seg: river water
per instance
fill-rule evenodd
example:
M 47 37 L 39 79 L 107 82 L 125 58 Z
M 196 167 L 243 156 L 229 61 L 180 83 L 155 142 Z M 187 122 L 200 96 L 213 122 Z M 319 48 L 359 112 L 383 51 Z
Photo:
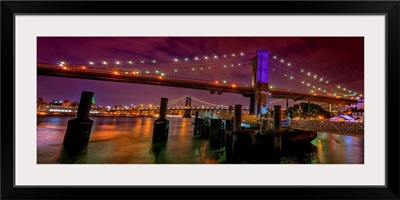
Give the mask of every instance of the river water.
M 152 143 L 153 123 L 156 118 L 102 117 L 90 117 L 94 122 L 87 148 L 80 156 L 71 157 L 65 151 L 62 144 L 66 129 L 68 120 L 72 119 L 72 116 L 37 116 L 37 164 L 44 164 L 68 163 L 83 164 L 197 164 L 222 164 L 226 163 L 225 156 L 223 148 L 216 148 L 210 145 L 209 140 L 198 137 L 193 134 L 194 124 L 193 126 L 194 118 L 184 118 L 176 117 L 168 118 L 170 122 L 169 136 L 167 142 Z M 364 137 L 356 136 L 351 136 L 320 132 L 312 143 L 310 151 L 300 156 L 293 151 L 294 154 L 282 157 L 278 163 L 287 164 L 364 164 Z

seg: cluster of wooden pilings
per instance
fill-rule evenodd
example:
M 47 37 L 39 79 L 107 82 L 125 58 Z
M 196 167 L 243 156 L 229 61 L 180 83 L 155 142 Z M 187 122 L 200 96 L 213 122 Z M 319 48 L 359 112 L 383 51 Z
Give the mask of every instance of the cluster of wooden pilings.
M 272 148 L 275 141 L 272 133 L 266 135 L 256 134 L 254 130 L 245 130 L 241 128 L 242 116 L 242 105 L 235 105 L 235 110 L 234 117 L 230 120 L 220 119 L 200 118 L 199 119 L 197 113 L 194 124 L 194 135 L 204 139 L 208 139 L 213 147 L 220 147 L 224 148 L 226 159 L 225 163 L 240 163 L 246 160 L 252 159 L 251 156 L 257 156 L 261 152 L 265 155 L 268 151 L 272 152 Z
M 281 106 L 274 106 L 274 123 L 272 129 L 256 129 L 245 129 L 241 127 L 242 117 L 242 105 L 235 105 L 235 112 L 234 117 L 230 120 L 202 118 L 195 117 L 194 135 L 205 139 L 209 139 L 211 145 L 224 148 L 226 159 L 225 163 L 279 163 L 282 154 L 283 146 L 298 146 L 299 143 L 304 143 L 306 146 L 310 144 L 310 140 L 316 137 L 316 132 L 310 132 L 282 129 L 280 112 Z
M 225 140 L 226 134 L 227 131 L 231 131 L 233 127 L 233 123 L 232 120 L 217 119 L 205 118 L 198 118 L 196 114 L 196 116 L 194 124 L 194 135 L 204 139 L 209 139 L 211 145 L 216 146 L 220 146 L 225 144 Z

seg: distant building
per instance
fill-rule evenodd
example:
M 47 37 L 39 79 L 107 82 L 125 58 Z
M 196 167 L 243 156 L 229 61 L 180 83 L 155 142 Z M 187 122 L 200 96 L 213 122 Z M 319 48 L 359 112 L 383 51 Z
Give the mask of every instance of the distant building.
M 49 106 L 50 105 L 46 102 L 42 100 L 44 99 L 40 98 L 39 98 L 37 102 L 37 112 L 46 112 Z
M 61 105 L 64 106 L 71 106 L 71 102 L 68 100 L 64 100 Z
M 357 110 L 352 112 L 352 117 L 358 120 L 363 122 L 364 120 L 364 109 L 359 109 Z
M 359 98 L 357 102 L 357 108 L 360 109 L 364 109 L 364 98 Z
M 49 104 L 54 105 L 62 105 L 63 101 L 61 100 L 54 100 Z

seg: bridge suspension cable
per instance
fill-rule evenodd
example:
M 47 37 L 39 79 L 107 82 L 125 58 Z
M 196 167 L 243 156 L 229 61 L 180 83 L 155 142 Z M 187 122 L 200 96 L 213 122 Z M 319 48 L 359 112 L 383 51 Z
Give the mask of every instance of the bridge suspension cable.
M 279 59 L 276 55 L 271 58 L 269 62 L 269 63 L 275 67 L 271 70 L 275 72 L 275 68 L 278 68 L 287 73 L 283 74 L 289 79 L 294 79 L 294 77 L 297 77 L 304 80 L 305 81 L 301 81 L 301 84 L 306 86 L 312 88 L 311 91 L 322 91 L 325 93 L 333 93 L 334 96 L 338 96 L 342 95 L 346 97 L 352 95 L 354 96 L 358 93 L 349 89 L 338 86 L 336 88 L 330 85 L 328 80 L 327 80 L 322 77 L 318 77 L 318 75 L 313 73 L 309 71 L 307 73 L 304 69 L 300 69 L 296 72 L 292 71 L 293 67 L 293 66 L 297 66 L 295 64 L 285 61 L 285 59 Z M 291 76 L 290 76 L 286 74 L 291 74 Z
M 202 75 L 208 78 L 213 78 L 209 81 L 217 81 L 227 83 L 233 83 L 247 85 L 246 83 L 234 76 L 228 77 L 221 77 L 221 75 L 226 75 L 231 74 L 236 71 L 243 71 L 241 70 L 235 70 L 235 68 L 241 68 L 251 63 L 250 60 L 240 56 L 228 57 L 221 60 L 221 59 L 210 58 L 201 60 L 202 59 L 178 62 L 169 61 L 163 62 L 156 62 L 148 64 L 142 63 L 136 63 L 132 61 L 117 61 L 112 64 L 106 61 L 98 62 L 89 61 L 89 65 L 81 64 L 69 64 L 62 62 L 58 65 L 72 67 L 77 66 L 82 67 L 109 70 L 110 72 L 130 74 L 130 73 L 139 74 L 152 74 L 164 76 L 172 76 L 181 77 L 178 75 L 185 72 L 185 77 L 192 76 L 197 78 Z M 210 72 L 215 69 L 223 69 L 227 71 L 223 73 Z
M 176 105 L 177 104 L 184 101 L 185 99 L 186 101 L 186 96 L 179 98 L 168 102 L 168 106 Z
M 207 105 L 214 106 L 219 106 L 222 104 L 217 105 L 219 104 L 215 104 L 207 102 L 206 102 L 202 100 L 197 99 L 193 97 L 190 98 L 200 103 L 203 103 Z

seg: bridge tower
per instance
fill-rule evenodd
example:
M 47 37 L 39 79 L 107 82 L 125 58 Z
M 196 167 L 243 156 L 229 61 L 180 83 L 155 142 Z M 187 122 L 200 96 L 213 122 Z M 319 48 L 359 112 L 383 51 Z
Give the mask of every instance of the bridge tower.
M 186 109 L 185 108 L 184 113 L 182 118 L 191 118 L 191 111 L 190 109 Z M 191 107 L 191 97 L 186 97 L 185 107 Z
M 253 60 L 252 81 L 252 85 L 255 90 L 254 94 L 249 95 L 250 99 L 250 114 L 255 114 L 259 115 L 264 114 L 268 112 L 269 102 L 269 81 L 268 64 L 268 60 L 270 53 L 264 50 L 257 50 L 257 56 Z

